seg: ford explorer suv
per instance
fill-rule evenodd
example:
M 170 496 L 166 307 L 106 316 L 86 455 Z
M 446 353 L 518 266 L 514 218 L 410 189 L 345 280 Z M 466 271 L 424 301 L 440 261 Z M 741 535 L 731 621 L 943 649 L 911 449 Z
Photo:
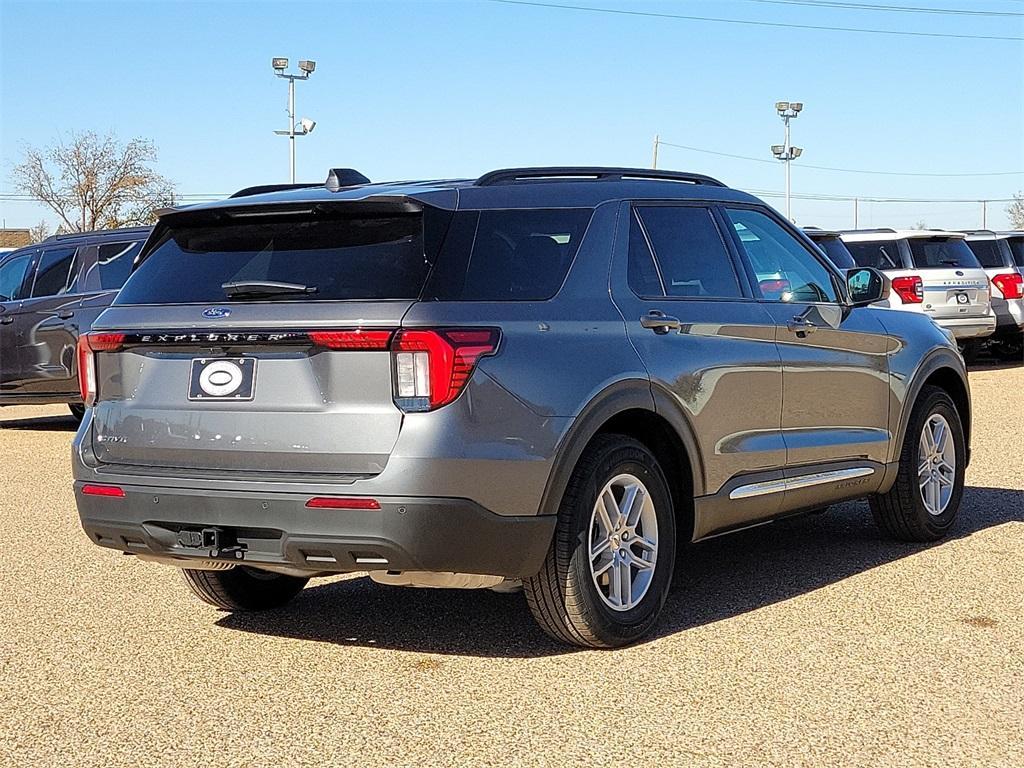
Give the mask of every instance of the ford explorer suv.
M 67 403 L 73 415 L 80 420 L 86 410 L 81 401 L 76 359 L 76 347 L 80 333 L 89 329 L 93 320 L 107 307 L 131 271 L 132 263 L 152 228 L 146 227 L 51 236 L 42 242 L 0 257 L 0 405 Z
M 991 287 L 993 311 L 996 317 L 996 329 L 988 344 L 990 351 L 1002 359 L 1020 361 L 1024 359 L 1024 284 L 1024 257 L 1021 247 L 1024 242 L 1024 237 L 984 230 L 966 232 L 966 241 L 989 277 Z M 1011 247 L 1016 240 L 1017 254 Z
M 874 229 L 843 232 L 841 236 L 859 266 L 868 266 L 884 271 L 892 283 L 891 308 L 923 313 L 952 333 L 965 353 L 973 354 L 980 341 L 991 335 L 996 328 L 996 318 L 992 311 L 988 276 L 966 243 L 962 233 L 933 230 L 909 230 Z
M 802 232 L 757 198 L 697 174 L 618 168 L 542 168 L 492 171 L 476 179 L 374 183 L 352 170 L 334 169 L 324 185 L 279 188 L 164 213 L 123 289 L 78 345 L 83 399 L 90 407 L 73 443 L 74 490 L 83 529 L 95 544 L 179 569 L 200 599 L 227 611 L 272 609 L 297 596 L 311 577 L 362 571 L 378 582 L 411 586 L 509 588 L 521 581 L 531 613 L 547 633 L 563 643 L 606 648 L 636 641 L 651 631 L 666 600 L 677 554 L 685 544 L 866 496 L 882 533 L 902 541 L 935 541 L 954 526 L 969 457 L 970 399 L 963 361 L 949 336 L 924 315 L 869 307 L 887 296 L 890 280 L 872 267 L 840 273 Z

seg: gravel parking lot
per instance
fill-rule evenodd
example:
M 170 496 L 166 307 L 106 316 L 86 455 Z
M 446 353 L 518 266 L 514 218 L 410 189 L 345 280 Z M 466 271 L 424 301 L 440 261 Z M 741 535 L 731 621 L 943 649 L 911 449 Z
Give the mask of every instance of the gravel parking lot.
M 315 582 L 286 609 L 256 616 L 229 616 L 194 600 L 176 572 L 94 547 L 78 528 L 67 456 L 74 425 L 60 406 L 0 410 L 0 610 L 0 765 L 300 765 L 801 765 L 1024 765 L 1024 461 L 1021 457 L 1024 369 L 991 366 L 972 372 L 976 437 L 962 513 L 952 538 L 932 547 L 886 543 L 876 533 L 865 504 L 845 504 L 824 514 L 757 529 L 685 549 L 658 637 L 638 646 L 614 652 L 571 651 L 550 643 L 532 623 L 521 595 L 384 588 L 358 576 Z

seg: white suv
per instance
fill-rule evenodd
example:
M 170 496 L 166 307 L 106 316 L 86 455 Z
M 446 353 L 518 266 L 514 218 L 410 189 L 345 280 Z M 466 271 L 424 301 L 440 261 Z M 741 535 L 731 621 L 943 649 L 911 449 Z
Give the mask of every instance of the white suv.
M 889 300 L 891 308 L 922 312 L 953 334 L 963 349 L 991 335 L 996 327 L 996 318 L 991 306 L 991 288 L 988 276 L 965 241 L 963 233 L 934 230 L 871 229 L 842 232 L 841 237 L 859 266 L 871 266 L 883 271 L 891 278 L 892 288 Z
M 991 282 L 992 305 L 997 322 L 997 327 L 989 343 L 989 350 L 998 357 L 1009 360 L 1020 360 L 1024 351 L 1024 265 L 1024 236 L 1020 233 L 999 233 L 986 230 L 966 232 L 966 241 L 986 272 Z

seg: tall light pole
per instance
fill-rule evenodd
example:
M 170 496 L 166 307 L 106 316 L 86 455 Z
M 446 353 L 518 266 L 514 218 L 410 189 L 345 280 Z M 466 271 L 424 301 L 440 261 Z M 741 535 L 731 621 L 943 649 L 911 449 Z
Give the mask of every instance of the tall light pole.
M 791 202 L 791 176 L 790 167 L 791 161 L 801 156 L 802 148 L 792 146 L 790 139 L 790 120 L 797 117 L 803 108 L 803 102 L 789 102 L 781 101 L 776 103 L 775 107 L 779 116 L 783 119 L 785 129 L 783 145 L 772 145 L 771 150 L 774 156 L 779 160 L 785 163 L 785 189 L 786 215 L 789 220 L 793 222 Z
M 299 60 L 299 68 L 302 74 L 290 74 L 285 72 L 289 63 L 288 58 L 274 57 L 271 62 L 276 75 L 289 81 L 288 111 L 289 121 L 289 128 L 285 130 L 274 130 L 275 134 L 288 136 L 290 144 L 290 182 L 295 184 L 295 137 L 309 134 L 315 126 L 316 122 L 303 117 L 297 127 L 295 117 L 295 80 L 307 80 L 315 69 L 316 63 L 311 60 Z

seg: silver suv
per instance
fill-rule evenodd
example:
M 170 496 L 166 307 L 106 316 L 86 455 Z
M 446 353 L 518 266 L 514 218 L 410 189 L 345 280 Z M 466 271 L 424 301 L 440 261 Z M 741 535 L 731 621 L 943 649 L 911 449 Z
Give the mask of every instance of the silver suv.
M 985 230 L 966 232 L 966 241 L 988 276 L 991 284 L 992 306 L 997 322 L 996 329 L 989 342 L 989 349 L 1002 359 L 1021 361 L 1024 357 L 1024 233 L 996 232 Z
M 964 233 L 935 230 L 911 230 L 874 229 L 841 232 L 844 242 L 859 266 L 868 266 L 884 271 L 893 284 L 889 303 L 892 308 L 921 312 L 952 333 L 964 350 L 973 349 L 978 341 L 990 336 L 996 328 L 996 319 L 991 307 L 989 278 L 964 240 Z
M 637 640 L 651 630 L 666 599 L 677 551 L 687 543 L 866 496 L 882 532 L 904 541 L 933 541 L 954 525 L 969 456 L 970 400 L 963 362 L 949 338 L 925 316 L 870 307 L 888 294 L 888 280 L 875 269 L 836 270 L 806 236 L 761 201 L 702 175 L 616 168 L 547 168 L 494 171 L 478 179 L 371 184 L 353 171 L 333 170 L 327 184 L 265 191 L 163 214 L 122 292 L 79 345 L 84 400 L 91 406 L 73 444 L 75 492 L 83 528 L 95 544 L 180 568 L 197 596 L 225 610 L 271 609 L 296 596 L 311 577 L 362 570 L 386 584 L 504 588 L 521 580 L 530 609 L 544 631 L 566 643 L 607 648 Z

